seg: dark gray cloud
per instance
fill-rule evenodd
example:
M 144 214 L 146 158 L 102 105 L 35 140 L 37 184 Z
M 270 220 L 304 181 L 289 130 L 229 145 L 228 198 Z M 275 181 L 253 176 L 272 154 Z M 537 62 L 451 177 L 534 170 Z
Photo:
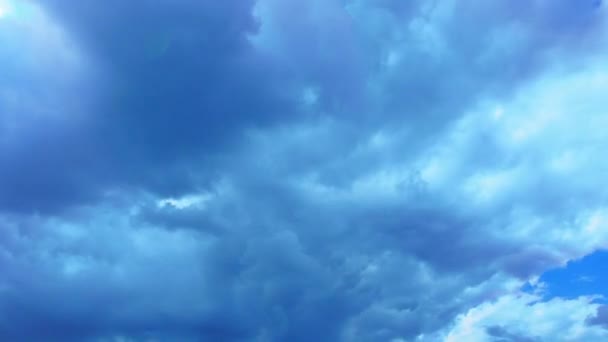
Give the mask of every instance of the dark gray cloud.
M 510 332 L 503 327 L 499 326 L 491 326 L 487 327 L 486 331 L 489 336 L 493 337 L 495 342 L 536 342 L 540 340 L 520 334 Z
M 600 305 L 597 310 L 596 315 L 593 316 L 588 318 L 587 323 L 591 325 L 596 325 L 601 326 L 605 328 L 608 328 L 608 307 L 605 305 Z
M 486 331 L 489 335 L 493 337 L 495 342 L 535 342 L 539 341 L 538 339 L 521 334 L 513 333 L 500 326 L 491 326 L 486 329 Z
M 285 102 L 289 85 L 278 81 L 273 75 L 273 67 L 252 50 L 246 37 L 256 31 L 256 23 L 251 13 L 253 4 L 248 1 L 223 3 L 182 1 L 177 3 L 126 3 L 119 1 L 101 6 L 86 2 L 77 4 L 61 1 L 40 1 L 41 5 L 62 25 L 69 37 L 95 68 L 94 73 L 85 75 L 86 79 L 66 89 L 46 89 L 50 83 L 32 81 L 29 77 L 39 77 L 36 70 L 23 70 L 23 75 L 7 85 L 26 88 L 19 92 L 29 94 L 45 90 L 59 101 L 70 103 L 86 98 L 87 106 L 62 105 L 55 109 L 59 117 L 85 117 L 78 124 L 40 120 L 24 121 L 27 126 L 21 134 L 30 138 L 7 146 L 1 164 L 12 166 L 2 168 L 3 206 L 24 210 L 46 210 L 81 202 L 113 187 L 144 186 L 159 192 L 169 194 L 195 188 L 190 163 L 192 159 L 211 165 L 214 154 L 230 151 L 230 146 L 238 141 L 244 127 L 263 125 L 295 115 L 297 111 Z M 196 172 L 201 178 L 212 177 L 213 168 L 209 167 L 206 175 Z

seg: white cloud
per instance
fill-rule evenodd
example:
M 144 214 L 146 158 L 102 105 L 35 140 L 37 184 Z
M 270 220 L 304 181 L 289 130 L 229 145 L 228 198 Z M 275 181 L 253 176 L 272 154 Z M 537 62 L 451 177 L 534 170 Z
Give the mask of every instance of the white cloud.
M 178 209 L 185 209 L 195 207 L 198 209 L 203 209 L 206 203 L 211 200 L 213 196 L 210 194 L 201 194 L 197 195 L 190 195 L 184 196 L 177 198 L 167 198 L 159 200 L 157 206 L 161 208 L 168 206 Z
M 601 327 L 586 325 L 586 320 L 595 314 L 599 305 L 593 302 L 594 297 L 582 297 L 575 299 L 565 299 L 555 298 L 549 301 L 543 302 L 541 296 L 534 294 L 516 293 L 501 297 L 495 301 L 484 303 L 459 316 L 454 327 L 445 335 L 445 342 L 455 342 L 464 341 L 477 342 L 494 341 L 489 330 L 493 327 L 499 327 L 498 331 L 502 331 L 505 335 L 519 336 L 527 338 L 534 342 L 536 338 L 551 341 L 587 341 L 594 342 L 605 341 L 608 337 L 608 332 Z

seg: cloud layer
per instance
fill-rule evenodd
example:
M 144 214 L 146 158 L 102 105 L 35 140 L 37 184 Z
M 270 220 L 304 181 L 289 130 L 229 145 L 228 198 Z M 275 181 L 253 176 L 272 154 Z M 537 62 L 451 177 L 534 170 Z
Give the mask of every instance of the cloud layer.
M 47 0 L 17 2 L 0 3 L 0 55 L 0 339 L 26 341 L 598 341 L 608 338 L 600 294 L 572 298 L 546 298 L 541 274 L 608 246 L 608 210 L 603 153 L 606 147 L 608 71 L 605 67 L 608 11 L 601 1 L 496 1 L 487 4 L 444 1 L 341 0 L 175 1 L 106 1 L 102 3 Z

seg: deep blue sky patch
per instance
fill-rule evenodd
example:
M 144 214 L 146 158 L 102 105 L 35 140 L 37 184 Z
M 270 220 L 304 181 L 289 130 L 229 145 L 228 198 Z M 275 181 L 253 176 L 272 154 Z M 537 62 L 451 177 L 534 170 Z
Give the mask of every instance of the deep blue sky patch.
M 540 277 L 540 281 L 546 283 L 546 296 L 550 298 L 558 297 L 573 298 L 586 295 L 595 295 L 608 296 L 608 252 L 604 251 L 598 251 L 581 259 L 571 261 L 564 267 L 551 270 L 545 273 Z

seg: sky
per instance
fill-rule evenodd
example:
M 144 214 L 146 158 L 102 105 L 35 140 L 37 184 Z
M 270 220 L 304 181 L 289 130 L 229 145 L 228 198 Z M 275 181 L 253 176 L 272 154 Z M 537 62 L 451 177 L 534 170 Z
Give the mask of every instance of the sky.
M 98 342 L 304 341 L 335 342 L 477 342 L 608 341 L 608 144 L 608 5 L 600 0 L 461 1 L 455 0 L 82 0 L 0 0 L 0 341 Z

